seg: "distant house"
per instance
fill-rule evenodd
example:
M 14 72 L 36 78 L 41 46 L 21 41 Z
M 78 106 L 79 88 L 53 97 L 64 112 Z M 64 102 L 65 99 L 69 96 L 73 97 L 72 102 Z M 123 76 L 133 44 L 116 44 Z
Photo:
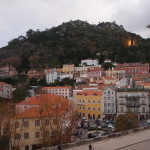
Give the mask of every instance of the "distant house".
M 73 88 L 70 86 L 66 86 L 64 87 L 42 87 L 41 89 L 42 93 L 53 94 L 60 96 L 64 98 L 70 99 L 73 95 Z
M 74 72 L 75 71 L 75 67 L 74 64 L 64 64 L 62 69 L 64 73 L 65 72 Z
M 98 66 L 98 62 L 99 63 L 97 59 L 94 60 L 90 59 L 84 59 L 86 60 L 81 60 L 81 64 L 79 65 L 84 66 Z
M 19 73 L 15 70 L 17 69 L 9 65 L 7 65 L 3 67 L 0 67 L 0 78 L 4 78 L 11 77 L 9 78 L 17 76 L 18 74 Z
M 4 82 L 0 82 L 0 97 L 6 98 L 10 99 L 12 96 L 12 85 L 10 85 Z
M 137 63 L 126 63 L 122 64 L 118 64 L 117 67 L 121 67 L 122 69 L 126 71 L 126 75 L 129 75 L 134 77 L 135 76 L 142 73 L 143 74 L 149 74 L 150 66 L 150 64 L 146 63 L 145 64 Z

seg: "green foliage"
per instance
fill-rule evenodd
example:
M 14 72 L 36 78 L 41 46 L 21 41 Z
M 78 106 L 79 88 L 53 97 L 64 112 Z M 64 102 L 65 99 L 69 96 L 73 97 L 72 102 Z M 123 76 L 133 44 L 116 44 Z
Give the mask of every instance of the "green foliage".
M 118 132 L 127 130 L 131 129 L 136 128 L 138 127 L 138 123 L 136 118 L 136 114 L 130 111 L 129 111 L 124 114 L 119 115 L 116 120 L 116 129 Z
M 114 67 L 112 63 L 104 63 L 102 66 L 102 68 L 106 69 L 104 70 L 112 69 L 112 67 Z
M 71 21 L 66 23 L 62 23 L 62 24 L 56 27 L 42 31 L 29 29 L 26 33 L 26 37 L 20 36 L 10 41 L 8 45 L 0 49 L 0 65 L 8 64 L 14 65 L 19 71 L 26 70 L 26 71 L 31 68 L 38 68 L 38 66 L 45 66 L 46 63 L 50 67 L 60 67 L 66 63 L 73 63 L 76 65 L 78 65 L 82 59 L 92 58 L 96 58 L 100 60 L 100 64 L 102 64 L 105 58 L 111 59 L 120 63 L 124 62 L 150 62 L 150 39 L 143 39 L 139 36 L 135 34 L 132 34 L 124 30 L 122 26 L 119 26 L 113 22 L 113 23 L 106 22 L 100 23 L 97 25 L 93 25 L 88 23 L 84 21 L 77 20 L 75 21 Z M 131 39 L 131 35 L 138 45 L 134 46 L 127 47 L 127 41 Z M 14 53 L 18 57 L 13 57 L 13 61 L 11 61 Z M 13 62 L 17 62 L 19 59 L 19 64 Z M 96 55 L 98 52 L 100 55 Z
M 52 86 L 50 87 L 57 86 L 72 86 L 73 88 L 75 80 L 73 80 L 75 79 L 65 78 L 60 81 L 58 80 L 55 80 L 55 82 L 47 85 L 48 86 Z
M 27 92 L 27 87 L 24 85 L 17 87 L 15 91 L 12 92 L 12 100 L 14 103 L 19 102 L 23 100 L 24 100 L 28 93 Z

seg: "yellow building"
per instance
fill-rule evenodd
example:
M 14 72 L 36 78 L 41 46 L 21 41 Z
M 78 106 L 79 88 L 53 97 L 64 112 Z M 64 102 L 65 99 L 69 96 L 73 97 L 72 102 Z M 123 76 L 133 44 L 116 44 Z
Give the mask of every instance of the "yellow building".
M 64 64 L 62 69 L 64 73 L 65 72 L 74 72 L 75 70 L 74 64 Z
M 77 95 L 74 95 L 74 101 L 77 108 L 77 111 L 81 117 L 84 117 L 88 119 L 98 119 L 96 118 L 102 119 L 103 117 L 103 107 L 102 96 L 102 92 L 100 91 L 93 90 L 89 91 L 83 91 L 75 94 Z

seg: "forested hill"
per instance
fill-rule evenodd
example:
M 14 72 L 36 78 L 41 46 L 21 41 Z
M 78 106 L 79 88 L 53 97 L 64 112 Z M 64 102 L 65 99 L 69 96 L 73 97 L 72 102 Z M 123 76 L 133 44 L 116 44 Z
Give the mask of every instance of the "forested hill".
M 108 58 L 121 63 L 125 61 L 126 62 L 150 62 L 150 39 L 144 39 L 138 35 L 126 31 L 123 27 L 118 25 L 114 22 L 103 22 L 96 25 L 94 24 L 90 24 L 85 21 L 75 20 L 77 21 L 71 21 L 52 28 L 41 31 L 38 30 L 34 31 L 31 29 L 26 32 L 26 37 L 20 36 L 10 41 L 7 46 L 0 49 L 0 65 L 10 64 L 15 67 L 19 70 L 24 70 L 32 68 L 47 67 L 60 67 L 66 63 L 73 63 L 77 66 L 79 64 L 81 59 L 92 58 L 98 58 L 101 64 L 105 58 Z

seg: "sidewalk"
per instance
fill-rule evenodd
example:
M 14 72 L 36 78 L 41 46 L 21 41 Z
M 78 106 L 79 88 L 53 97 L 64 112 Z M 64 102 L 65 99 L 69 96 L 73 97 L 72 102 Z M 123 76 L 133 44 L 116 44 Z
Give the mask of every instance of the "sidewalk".
M 121 150 L 150 150 L 150 129 L 146 129 L 148 130 L 145 130 L 138 132 L 133 133 L 126 135 L 120 137 L 112 138 L 105 140 L 99 142 L 91 143 L 94 148 L 94 150 L 113 150 L 117 149 L 121 147 L 127 146 L 126 148 L 118 149 Z M 70 150 L 88 150 L 88 145 L 90 144 L 85 144 L 87 145 L 78 146 L 71 148 L 67 149 Z M 135 142 L 136 144 L 132 146 L 132 144 L 134 144 Z M 131 145 L 129 148 L 128 145 Z

